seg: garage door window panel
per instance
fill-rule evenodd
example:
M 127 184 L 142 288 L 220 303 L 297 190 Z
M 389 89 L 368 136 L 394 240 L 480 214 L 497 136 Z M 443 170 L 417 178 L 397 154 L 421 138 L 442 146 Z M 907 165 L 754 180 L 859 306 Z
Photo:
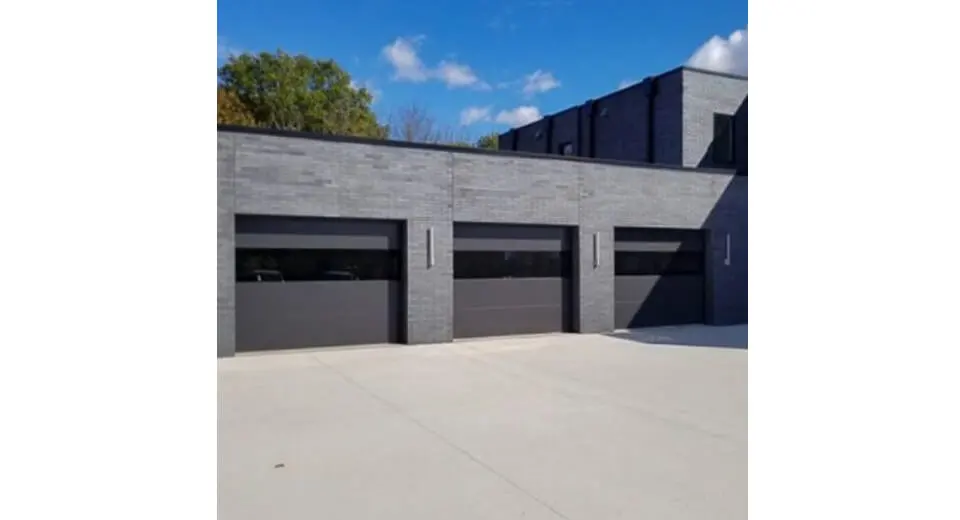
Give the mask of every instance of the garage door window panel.
M 498 279 L 521 278 L 565 278 L 571 276 L 570 256 L 567 252 L 551 251 L 454 251 L 454 278 L 459 279 Z
M 292 282 L 325 281 L 391 280 L 400 280 L 401 262 L 399 251 L 394 250 L 302 249 L 249 249 L 236 249 L 236 270 L 238 282 Z
M 673 253 L 663 252 L 616 251 L 615 256 L 615 275 L 620 276 L 649 276 L 672 275 L 698 275 L 704 272 L 703 252 L 677 252 Z

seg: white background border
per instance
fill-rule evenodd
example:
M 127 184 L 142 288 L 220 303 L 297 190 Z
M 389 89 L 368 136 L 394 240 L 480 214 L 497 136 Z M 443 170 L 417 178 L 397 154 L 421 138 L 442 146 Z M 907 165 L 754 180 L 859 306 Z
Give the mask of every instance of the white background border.
M 175 0 L 167 2 L 6 2 L 0 10 L 0 36 L 5 48 L 0 190 L 0 304 L 0 474 L 3 484 L 0 518 L 71 518 L 90 512 L 98 519 L 215 518 L 216 510 L 215 133 L 213 123 L 216 3 Z M 751 1 L 750 294 L 750 513 L 759 519 L 960 518 L 956 496 L 960 485 L 958 270 L 960 99 L 956 78 L 956 18 L 947 2 L 918 1 L 896 4 L 817 0 L 798 2 Z
M 217 449 L 216 341 L 216 136 L 214 127 L 216 2 L 172 0 L 164 2 L 106 1 L 4 2 L 0 10 L 0 33 L 5 55 L 0 91 L 3 108 L 0 142 L 0 393 L 0 519 L 216 519 Z

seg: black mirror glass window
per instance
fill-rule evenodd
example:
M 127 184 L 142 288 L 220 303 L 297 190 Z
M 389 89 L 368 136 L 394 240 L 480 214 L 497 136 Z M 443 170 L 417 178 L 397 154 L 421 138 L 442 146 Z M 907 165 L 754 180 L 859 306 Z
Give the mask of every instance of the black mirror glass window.
M 461 279 L 540 278 L 569 277 L 571 273 L 570 258 L 569 252 L 535 251 L 531 252 L 519 251 L 454 251 L 454 279 Z
M 325 281 L 387 280 L 399 280 L 401 271 L 400 252 L 395 250 L 302 249 L 254 249 L 238 248 L 236 252 L 236 278 L 238 282 L 280 282 Z
M 702 252 L 648 252 L 616 251 L 615 256 L 615 275 L 620 276 L 672 275 L 703 274 L 704 260 Z
M 728 165 L 734 163 L 734 116 L 726 114 L 715 114 L 714 119 L 713 162 L 720 165 Z

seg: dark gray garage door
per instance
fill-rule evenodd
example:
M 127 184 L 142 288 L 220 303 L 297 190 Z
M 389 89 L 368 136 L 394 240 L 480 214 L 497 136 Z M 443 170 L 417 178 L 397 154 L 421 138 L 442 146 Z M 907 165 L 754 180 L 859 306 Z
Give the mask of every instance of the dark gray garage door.
M 696 230 L 616 228 L 615 236 L 615 327 L 620 328 L 631 328 L 681 324 L 702 323 L 704 319 L 704 251 L 703 232 Z
M 459 337 L 471 337 L 569 331 L 571 319 L 571 235 L 568 228 L 501 225 L 455 224 L 454 232 L 454 336 Z
M 236 222 L 236 295 L 237 351 L 246 351 L 354 344 L 400 342 L 402 280 L 401 256 L 402 228 L 398 222 L 331 220 L 282 217 L 238 216 Z

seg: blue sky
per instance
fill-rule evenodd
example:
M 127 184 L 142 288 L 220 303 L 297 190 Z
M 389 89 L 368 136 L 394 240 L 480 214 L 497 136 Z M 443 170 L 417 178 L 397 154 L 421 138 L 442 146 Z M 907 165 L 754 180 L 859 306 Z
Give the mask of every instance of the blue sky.
M 416 103 L 440 123 L 475 137 L 494 130 L 500 131 L 612 91 L 626 83 L 671 69 L 693 58 L 697 66 L 746 74 L 747 1 L 743 0 L 676 0 L 657 2 L 640 0 L 319 0 L 220 0 L 218 4 L 218 63 L 230 52 L 278 50 L 334 59 L 351 74 L 357 84 L 369 87 L 376 95 L 375 112 L 384 120 L 400 108 Z

